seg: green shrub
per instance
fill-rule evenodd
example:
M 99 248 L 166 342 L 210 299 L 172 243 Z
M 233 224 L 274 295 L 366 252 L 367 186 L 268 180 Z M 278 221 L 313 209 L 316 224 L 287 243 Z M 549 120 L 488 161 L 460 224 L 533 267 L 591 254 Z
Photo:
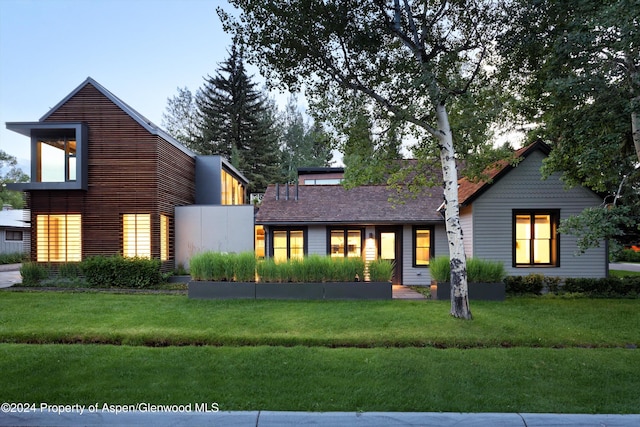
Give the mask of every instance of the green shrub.
M 276 263 L 272 258 L 261 260 L 257 263 L 257 273 L 259 281 L 265 283 L 275 282 L 282 283 L 290 282 L 301 283 L 318 283 L 331 281 L 350 282 L 354 281 L 357 275 L 360 281 L 364 276 L 364 261 L 358 257 L 342 257 L 334 258 L 327 256 L 322 256 L 313 254 L 302 259 L 294 259 L 283 262 Z
M 545 283 L 545 279 L 543 275 L 534 273 L 526 276 L 509 276 L 504 279 L 506 293 L 513 295 L 541 295 Z
M 382 259 L 379 259 L 372 261 L 368 264 L 370 280 L 373 282 L 387 282 L 392 280 L 394 265 L 393 261 Z
M 190 261 L 190 267 L 191 275 L 194 280 L 217 281 L 230 281 L 234 280 L 234 270 L 236 267 L 236 254 L 231 254 L 209 251 L 194 255 Z
M 58 276 L 62 278 L 69 279 L 75 279 L 83 275 L 82 274 L 81 263 L 63 263 L 58 266 Z
M 625 249 L 621 251 L 617 257 L 616 261 L 621 262 L 639 262 L 640 264 L 640 253 L 630 249 Z
M 618 278 L 619 277 L 597 278 L 570 278 L 566 279 L 564 285 L 560 289 L 560 294 L 571 293 L 580 293 L 593 298 L 638 298 L 640 294 L 640 278 L 636 277 Z
M 20 273 L 22 277 L 22 286 L 38 286 L 42 280 L 44 280 L 48 278 L 50 274 L 49 268 L 42 264 L 34 262 L 26 262 L 22 264 L 20 269 Z
M 431 259 L 429 267 L 432 279 L 438 282 L 450 282 L 450 258 L 447 256 L 439 256 Z
M 86 258 L 82 263 L 81 268 L 88 284 L 93 287 L 139 288 L 147 288 L 159 285 L 161 280 L 160 267 L 161 263 L 158 259 L 135 258 L 127 258 L 120 256 L 94 256 Z
M 239 282 L 254 282 L 256 279 L 256 265 L 257 261 L 254 252 L 244 252 L 236 255 L 234 265 L 234 279 Z
M 502 282 L 506 275 L 503 262 L 497 261 L 493 261 L 476 258 L 469 258 L 467 261 L 467 271 L 468 281 L 471 283 L 495 283 Z
M 261 282 L 268 283 L 277 282 L 277 264 L 273 258 L 267 258 L 258 262 L 256 268 L 258 279 Z
M 4 265 L 5 264 L 15 264 L 29 261 L 29 254 L 25 253 L 18 252 L 14 253 L 4 253 L 0 254 L 0 264 Z

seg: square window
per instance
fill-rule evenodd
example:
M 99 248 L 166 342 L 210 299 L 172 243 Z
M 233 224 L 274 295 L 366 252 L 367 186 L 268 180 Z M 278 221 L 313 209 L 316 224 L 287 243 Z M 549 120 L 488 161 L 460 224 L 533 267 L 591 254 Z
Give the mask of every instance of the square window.
M 513 217 L 513 259 L 514 267 L 539 266 L 559 266 L 559 239 L 557 235 L 557 230 L 559 219 L 559 211 L 555 210 L 553 211 L 542 211 L 514 212 Z

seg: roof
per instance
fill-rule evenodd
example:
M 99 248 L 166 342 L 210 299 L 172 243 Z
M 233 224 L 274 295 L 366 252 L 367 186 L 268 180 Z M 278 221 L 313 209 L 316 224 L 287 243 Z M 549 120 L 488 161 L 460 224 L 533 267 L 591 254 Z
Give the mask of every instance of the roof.
M 459 179 L 458 183 L 459 185 L 458 189 L 459 205 L 465 206 L 470 204 L 489 188 L 491 184 L 497 181 L 518 165 L 512 165 L 506 160 L 502 160 L 484 171 L 487 176 L 486 180 L 475 182 L 470 181 L 466 178 Z M 523 159 L 527 157 L 533 152 L 537 150 L 542 150 L 547 156 L 551 150 L 549 146 L 540 140 L 537 141 L 516 151 L 515 154 L 516 158 Z
M 29 216 L 29 212 L 22 209 L 10 209 L 4 210 L 0 210 L 0 227 L 9 228 L 29 228 L 29 224 L 27 223 Z
M 279 198 L 276 199 L 276 185 L 270 185 L 267 189 L 256 217 L 256 223 L 267 225 L 312 223 L 377 224 L 442 222 L 443 218 L 437 210 L 443 199 L 441 188 L 425 189 L 423 193 L 414 197 L 408 196 L 400 199 L 395 188 L 379 185 L 360 186 L 352 189 L 346 189 L 341 185 L 327 186 L 301 185 L 297 188 L 298 197 L 296 201 L 296 186 L 289 186 L 289 196 L 287 200 L 287 188 L 283 185 L 279 185 Z
M 45 114 L 40 118 L 40 122 L 44 121 L 58 109 L 87 85 L 90 84 L 120 108 L 137 122 L 151 134 L 161 137 L 171 144 L 192 157 L 196 157 L 194 153 L 177 140 L 128 105 L 90 77 L 89 77 Z

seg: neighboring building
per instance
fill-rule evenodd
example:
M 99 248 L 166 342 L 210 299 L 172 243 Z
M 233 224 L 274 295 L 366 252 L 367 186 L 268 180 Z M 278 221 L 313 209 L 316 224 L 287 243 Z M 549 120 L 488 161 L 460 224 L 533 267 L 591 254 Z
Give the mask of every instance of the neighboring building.
M 409 285 L 424 285 L 430 283 L 429 261 L 433 256 L 449 254 L 443 215 L 439 212 L 443 199 L 441 188 L 433 188 L 418 196 L 409 196 L 399 200 L 395 189 L 384 186 L 362 186 L 347 190 L 339 185 L 304 185 L 289 187 L 271 185 L 267 190 L 256 218 L 257 227 L 263 227 L 265 255 L 281 259 L 298 257 L 310 254 L 330 254 L 334 256 L 362 256 L 367 260 L 381 257 L 395 261 L 396 267 L 394 282 Z M 577 214 L 587 207 L 599 205 L 600 200 L 592 191 L 582 188 L 565 189 L 557 173 L 545 180 L 541 179 L 540 167 L 550 148 L 540 142 L 517 151 L 521 161 L 516 168 L 504 163 L 490 172 L 492 182 L 472 183 L 462 178 L 459 183 L 461 214 L 467 256 L 503 261 L 509 275 L 524 275 L 535 273 L 563 277 L 604 277 L 607 273 L 607 251 L 605 243 L 579 256 L 575 237 L 556 234 L 560 219 Z
M 29 212 L 21 209 L 13 209 L 10 205 L 5 205 L 0 212 L 0 253 L 28 253 L 30 250 L 30 227 L 28 222 Z
M 31 258 L 39 262 L 58 263 L 79 261 L 91 255 L 115 255 L 150 257 L 162 260 L 164 270 L 174 269 L 175 260 L 175 208 L 198 202 L 227 204 L 244 203 L 247 180 L 227 163 L 215 158 L 200 158 L 89 77 L 37 122 L 7 122 L 7 128 L 31 138 L 31 182 L 7 185 L 11 190 L 25 190 L 31 214 Z

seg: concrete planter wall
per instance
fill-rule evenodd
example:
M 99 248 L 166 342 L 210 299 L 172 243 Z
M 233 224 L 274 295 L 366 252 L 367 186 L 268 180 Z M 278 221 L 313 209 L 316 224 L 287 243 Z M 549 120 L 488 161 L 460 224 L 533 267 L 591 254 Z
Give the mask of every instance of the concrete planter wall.
M 247 283 L 225 282 L 192 281 L 188 282 L 188 298 L 203 299 L 269 299 L 330 300 L 363 299 L 375 300 L 392 299 L 392 284 L 388 282 L 347 282 L 325 283 Z
M 469 283 L 469 299 L 474 300 L 505 301 L 505 284 L 501 282 L 499 283 Z M 451 287 L 450 282 L 435 282 L 431 286 L 431 291 L 432 299 L 441 300 L 450 300 L 451 296 Z

